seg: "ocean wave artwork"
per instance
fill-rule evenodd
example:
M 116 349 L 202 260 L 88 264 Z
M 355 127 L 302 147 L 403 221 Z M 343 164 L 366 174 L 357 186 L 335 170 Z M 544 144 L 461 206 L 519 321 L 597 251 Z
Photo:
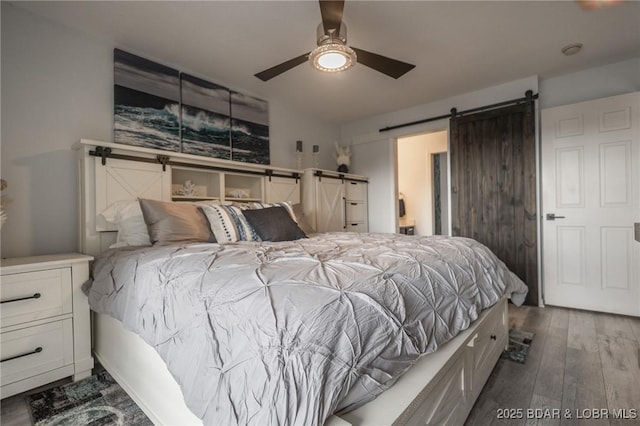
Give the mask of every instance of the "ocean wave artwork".
M 147 106 L 135 106 L 124 104 L 115 104 L 114 113 L 114 141 L 118 143 L 178 152 L 180 151 L 180 128 L 179 117 L 176 113 L 180 105 L 167 100 L 159 104 Z M 123 90 L 131 91 L 131 89 L 116 87 L 116 92 Z M 152 95 L 142 94 L 147 97 Z
M 173 69 L 115 48 L 114 58 L 114 142 L 164 150 L 179 152 L 181 148 L 180 141 L 180 118 L 179 109 L 180 101 L 179 72 Z
M 232 160 L 260 164 L 270 164 L 269 143 L 269 130 L 268 126 L 232 118 L 231 132 L 232 148 Z
M 229 90 L 218 85 L 184 73 L 181 76 L 182 106 L 181 112 L 182 134 L 182 152 L 192 154 L 227 159 L 231 159 L 230 120 L 229 113 L 230 105 Z
M 114 142 L 137 146 L 258 164 L 270 164 L 268 103 L 263 100 L 239 93 L 219 85 L 120 50 L 114 48 Z
M 268 112 L 268 103 L 262 100 L 235 92 L 231 92 L 231 132 L 232 160 L 260 164 L 270 164 Z

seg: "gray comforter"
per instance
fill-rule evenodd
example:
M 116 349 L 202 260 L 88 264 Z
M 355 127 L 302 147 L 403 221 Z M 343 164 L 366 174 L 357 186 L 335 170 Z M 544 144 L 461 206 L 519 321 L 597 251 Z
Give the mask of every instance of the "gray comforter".
M 265 425 L 319 425 L 334 412 L 351 410 L 375 397 L 395 382 L 422 354 L 431 352 L 469 326 L 482 310 L 493 305 L 506 293 L 519 305 L 528 290 L 484 245 L 467 238 L 421 237 L 381 234 L 329 233 L 291 242 L 270 243 L 186 244 L 109 251 L 95 260 L 89 298 L 92 310 L 114 316 L 156 349 L 181 387 L 188 407 L 208 425 L 242 424 Z

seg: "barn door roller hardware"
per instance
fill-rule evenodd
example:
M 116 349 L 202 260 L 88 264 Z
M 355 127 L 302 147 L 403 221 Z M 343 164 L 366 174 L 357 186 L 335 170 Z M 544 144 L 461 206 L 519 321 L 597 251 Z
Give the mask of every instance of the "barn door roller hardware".
M 155 158 L 113 153 L 110 147 L 96 146 L 94 150 L 89 151 L 90 156 L 100 157 L 102 165 L 106 165 L 106 159 L 109 158 L 133 161 L 157 164 L 160 163 L 164 172 L 167 166 L 177 166 L 225 172 L 232 172 L 253 175 L 268 176 L 271 181 L 271 177 L 280 177 L 299 180 L 301 175 L 297 172 L 288 173 L 284 172 L 277 173 L 270 169 L 260 170 L 244 170 L 241 168 L 224 167 L 204 164 L 172 161 L 170 156 L 159 154 Z
M 387 127 L 379 129 L 379 132 L 384 132 L 396 129 L 439 120 L 460 116 L 471 113 L 480 112 L 505 106 L 516 105 L 532 101 L 538 99 L 539 95 L 538 94 L 534 94 L 532 90 L 527 90 L 524 97 L 510 100 L 475 108 L 470 109 L 463 111 L 459 111 L 455 108 L 452 108 L 450 114 L 441 115 L 428 118 Z

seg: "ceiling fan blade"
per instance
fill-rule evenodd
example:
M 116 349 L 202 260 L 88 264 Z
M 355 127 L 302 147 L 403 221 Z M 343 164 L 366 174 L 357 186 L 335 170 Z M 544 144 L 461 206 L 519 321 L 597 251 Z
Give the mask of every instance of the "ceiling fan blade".
M 396 79 L 397 79 L 415 67 L 414 65 L 390 58 L 350 46 L 356 52 L 357 58 L 357 62 Z
M 263 81 L 267 81 L 303 63 L 308 60 L 309 52 L 297 57 L 255 74 L 255 76 Z
M 331 30 L 335 30 L 336 33 L 339 33 L 342 20 L 344 5 L 344 0 L 334 1 L 336 0 L 319 0 L 324 30 L 325 34 L 329 35 Z

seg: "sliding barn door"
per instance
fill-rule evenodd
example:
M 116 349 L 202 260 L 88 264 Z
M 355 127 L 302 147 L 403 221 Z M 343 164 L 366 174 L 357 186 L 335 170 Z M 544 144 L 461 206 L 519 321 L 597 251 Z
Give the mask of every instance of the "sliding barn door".
M 537 227 L 536 190 L 535 120 L 533 101 L 522 104 L 451 119 L 450 128 L 452 235 L 470 237 L 486 245 L 515 273 L 529 286 L 526 304 L 538 305 Z

